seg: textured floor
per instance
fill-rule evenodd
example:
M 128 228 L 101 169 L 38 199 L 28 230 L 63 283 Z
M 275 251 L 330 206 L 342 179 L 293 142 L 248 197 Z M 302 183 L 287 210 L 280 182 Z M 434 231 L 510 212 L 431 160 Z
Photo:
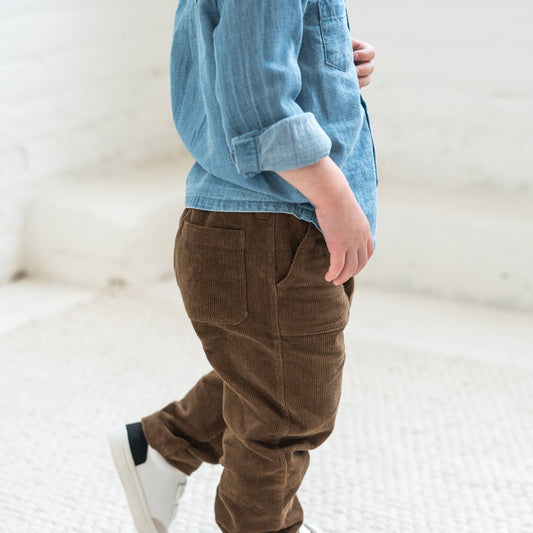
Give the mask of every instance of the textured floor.
M 533 532 L 533 370 L 375 342 L 360 339 L 350 324 L 346 331 L 346 362 L 341 403 L 334 433 L 320 448 L 311 452 L 311 464 L 298 494 L 310 521 L 320 524 L 326 533 L 528 533 Z M 134 533 L 126 503 L 108 451 L 105 430 L 114 423 L 134 421 L 175 399 L 179 399 L 209 367 L 176 293 L 176 300 L 133 288 L 112 288 L 66 311 L 21 325 L 0 337 L 0 407 L 2 415 L 0 446 L 0 530 L 4 533 L 49 532 Z M 190 479 L 172 533 L 217 533 L 212 502 L 222 467 L 205 464 Z

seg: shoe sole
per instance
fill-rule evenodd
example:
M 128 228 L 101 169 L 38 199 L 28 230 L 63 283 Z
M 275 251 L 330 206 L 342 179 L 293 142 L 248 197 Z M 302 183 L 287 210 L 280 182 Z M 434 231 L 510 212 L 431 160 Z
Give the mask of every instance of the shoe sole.
M 318 527 L 311 524 L 307 522 L 304 522 L 303 527 L 306 528 L 305 530 L 301 529 L 300 530 L 301 533 L 308 533 L 306 532 L 313 533 L 322 533 L 322 532 Z
M 166 533 L 167 529 L 159 529 L 154 523 L 142 486 L 140 479 L 137 473 L 129 445 L 128 437 L 125 425 L 112 428 L 107 433 L 108 440 L 113 460 L 115 466 L 125 493 L 133 520 L 138 533 Z

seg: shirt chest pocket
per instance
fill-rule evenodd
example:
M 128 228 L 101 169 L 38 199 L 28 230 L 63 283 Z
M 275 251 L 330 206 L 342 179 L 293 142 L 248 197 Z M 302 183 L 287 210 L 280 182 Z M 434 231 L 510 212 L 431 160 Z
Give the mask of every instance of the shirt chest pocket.
M 325 63 L 340 70 L 344 71 L 348 70 L 353 62 L 353 53 L 351 43 L 349 24 L 347 18 L 346 6 L 344 0 L 318 0 L 318 9 L 320 32 L 324 51 Z

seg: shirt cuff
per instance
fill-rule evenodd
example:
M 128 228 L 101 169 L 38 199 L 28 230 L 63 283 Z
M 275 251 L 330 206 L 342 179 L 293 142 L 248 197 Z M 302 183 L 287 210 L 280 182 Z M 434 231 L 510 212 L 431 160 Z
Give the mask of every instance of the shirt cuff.
M 231 156 L 237 168 L 238 172 L 246 177 L 251 177 L 263 171 L 283 171 L 289 169 L 294 169 L 313 164 L 330 153 L 332 143 L 329 137 L 318 123 L 313 113 L 306 112 L 287 117 L 261 130 L 256 130 L 231 138 Z

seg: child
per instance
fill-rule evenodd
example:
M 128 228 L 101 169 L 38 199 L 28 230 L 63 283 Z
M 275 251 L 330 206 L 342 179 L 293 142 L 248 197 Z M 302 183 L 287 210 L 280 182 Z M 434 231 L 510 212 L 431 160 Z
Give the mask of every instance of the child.
M 342 371 L 345 357 L 343 331 L 347 323 L 354 290 L 354 276 L 365 266 L 375 247 L 377 170 L 366 104 L 360 94 L 355 60 L 359 58 L 361 85 L 366 85 L 373 68 L 373 47 L 351 39 L 345 0 L 181 0 L 176 12 L 171 59 L 171 94 L 175 126 L 186 148 L 196 160 L 187 177 L 185 209 L 179 220 L 174 252 L 174 270 L 185 308 L 212 368 L 183 398 L 134 423 L 114 427 L 109 433 L 112 454 L 139 533 L 165 533 L 173 519 L 188 476 L 205 461 L 225 467 L 215 494 L 216 525 L 225 533 L 307 533 L 320 530 L 307 522 L 296 494 L 309 465 L 309 451 L 324 442 L 332 432 L 341 392 Z M 363 45 L 358 58 L 353 51 Z

